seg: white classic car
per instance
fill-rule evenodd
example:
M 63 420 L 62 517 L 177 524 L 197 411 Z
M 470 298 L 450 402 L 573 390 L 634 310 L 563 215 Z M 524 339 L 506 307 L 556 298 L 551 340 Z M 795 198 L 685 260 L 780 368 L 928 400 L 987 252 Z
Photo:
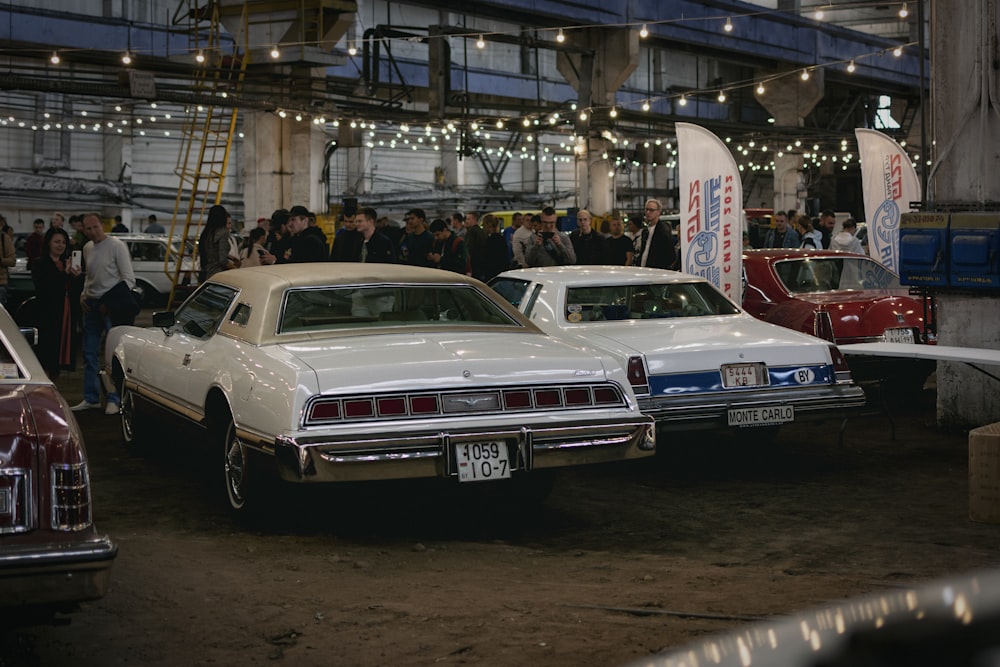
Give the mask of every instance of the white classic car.
M 864 391 L 854 383 L 840 350 L 826 341 L 763 322 L 747 314 L 704 279 L 684 273 L 645 268 L 583 265 L 514 270 L 499 274 L 489 285 L 544 331 L 573 343 L 585 342 L 613 356 L 627 371 L 642 412 L 655 418 L 659 428 L 683 430 L 724 427 L 775 427 L 787 422 L 838 415 L 865 404 Z
M 652 420 L 640 413 L 623 369 L 611 358 L 560 342 L 544 334 L 483 284 L 451 272 L 395 265 L 314 263 L 237 269 L 215 274 L 175 311 L 154 314 L 152 328 L 118 327 L 109 332 L 105 359 L 122 399 L 122 428 L 125 441 L 142 444 L 151 407 L 209 428 L 218 443 L 231 509 L 239 512 L 266 501 L 269 472 L 293 483 L 434 477 L 453 478 L 461 482 L 486 480 L 546 478 L 542 469 L 627 459 L 655 453 L 655 430 Z

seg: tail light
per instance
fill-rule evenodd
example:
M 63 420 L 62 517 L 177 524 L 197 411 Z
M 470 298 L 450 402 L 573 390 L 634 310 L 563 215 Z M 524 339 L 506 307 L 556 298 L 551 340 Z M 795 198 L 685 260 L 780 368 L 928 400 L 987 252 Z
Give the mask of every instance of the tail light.
M 645 367 L 641 356 L 634 356 L 629 358 L 627 369 L 628 378 L 633 390 L 636 395 L 647 395 L 650 391 Z
M 852 378 L 851 372 L 844 356 L 837 346 L 831 345 L 829 346 L 835 374 L 835 378 L 837 382 L 850 382 Z
M 30 498 L 31 494 L 29 470 L 20 468 L 0 468 L 0 534 L 24 532 L 28 530 L 31 513 Z
M 831 342 L 836 343 L 831 317 L 828 311 L 821 309 L 814 312 L 813 335 L 817 337 Z
M 51 467 L 51 529 L 56 530 L 73 531 L 89 527 L 92 522 L 91 492 L 87 464 L 83 462 L 70 464 L 54 463 Z

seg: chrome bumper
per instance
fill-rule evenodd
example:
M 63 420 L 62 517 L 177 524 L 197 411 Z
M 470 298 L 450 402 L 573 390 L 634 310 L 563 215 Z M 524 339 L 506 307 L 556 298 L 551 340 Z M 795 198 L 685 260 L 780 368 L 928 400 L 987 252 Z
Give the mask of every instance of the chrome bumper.
M 387 435 L 370 438 L 336 439 L 320 437 L 277 438 L 274 445 L 278 471 L 282 479 L 295 482 L 336 482 L 457 476 L 455 445 L 496 441 L 507 442 L 512 471 L 523 471 L 617 461 L 649 456 L 655 453 L 655 430 L 653 419 L 640 415 L 618 422 L 603 421 L 566 426 L 549 427 L 538 425 L 509 429 L 464 431 L 457 430 L 395 436 Z
M 0 611 L 18 607 L 69 607 L 79 602 L 97 599 L 104 595 L 108 586 L 112 564 L 117 553 L 117 546 L 105 535 L 93 540 L 59 546 L 32 545 L 5 547 L 0 555 L 0 587 L 4 592 L 0 604 Z
M 853 410 L 864 407 L 866 399 L 863 389 L 855 384 L 840 384 L 776 390 L 758 390 L 740 391 L 729 394 L 720 391 L 707 394 L 648 397 L 638 399 L 639 408 L 642 413 L 653 417 L 661 430 L 686 430 L 728 428 L 728 410 L 749 407 L 790 405 L 794 407 L 795 421 L 803 421 L 846 416 Z

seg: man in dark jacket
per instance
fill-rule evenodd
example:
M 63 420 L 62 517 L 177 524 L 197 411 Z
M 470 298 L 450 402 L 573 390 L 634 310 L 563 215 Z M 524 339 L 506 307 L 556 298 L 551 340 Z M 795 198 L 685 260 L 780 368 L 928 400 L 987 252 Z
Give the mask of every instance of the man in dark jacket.
M 650 199 L 645 203 L 643 220 L 644 225 L 639 232 L 639 236 L 636 240 L 633 261 L 634 265 L 654 268 L 669 269 L 675 264 L 675 246 L 671 226 L 666 222 L 659 220 L 662 208 L 658 200 Z
M 387 236 L 376 229 L 377 213 L 372 207 L 361 208 L 356 217 L 356 229 L 361 235 L 362 240 L 357 255 L 352 261 L 367 263 L 395 263 L 396 251 L 394 244 Z
M 294 206 L 290 209 L 287 225 L 290 237 L 280 257 L 268 252 L 261 256 L 261 264 L 301 263 L 327 261 L 328 257 L 325 241 L 325 237 L 318 228 L 309 226 L 309 219 L 314 216 L 305 206 Z

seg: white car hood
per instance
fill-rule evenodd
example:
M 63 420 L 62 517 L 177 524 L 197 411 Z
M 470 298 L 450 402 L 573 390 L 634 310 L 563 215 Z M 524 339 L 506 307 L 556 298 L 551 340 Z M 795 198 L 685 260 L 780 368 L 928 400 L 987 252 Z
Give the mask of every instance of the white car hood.
M 724 363 L 763 362 L 770 366 L 827 363 L 827 343 L 819 339 L 763 322 L 749 316 L 720 316 L 597 323 L 572 329 L 573 333 L 581 336 L 593 344 L 622 357 L 638 354 L 645 355 L 649 374 L 657 374 L 699 371 L 718 367 Z
M 572 382 L 604 382 L 606 374 L 600 358 L 542 335 L 530 334 L 450 332 L 432 333 L 379 334 L 281 345 L 284 350 L 315 371 L 321 392 L 394 391 L 472 387 L 508 384 Z

